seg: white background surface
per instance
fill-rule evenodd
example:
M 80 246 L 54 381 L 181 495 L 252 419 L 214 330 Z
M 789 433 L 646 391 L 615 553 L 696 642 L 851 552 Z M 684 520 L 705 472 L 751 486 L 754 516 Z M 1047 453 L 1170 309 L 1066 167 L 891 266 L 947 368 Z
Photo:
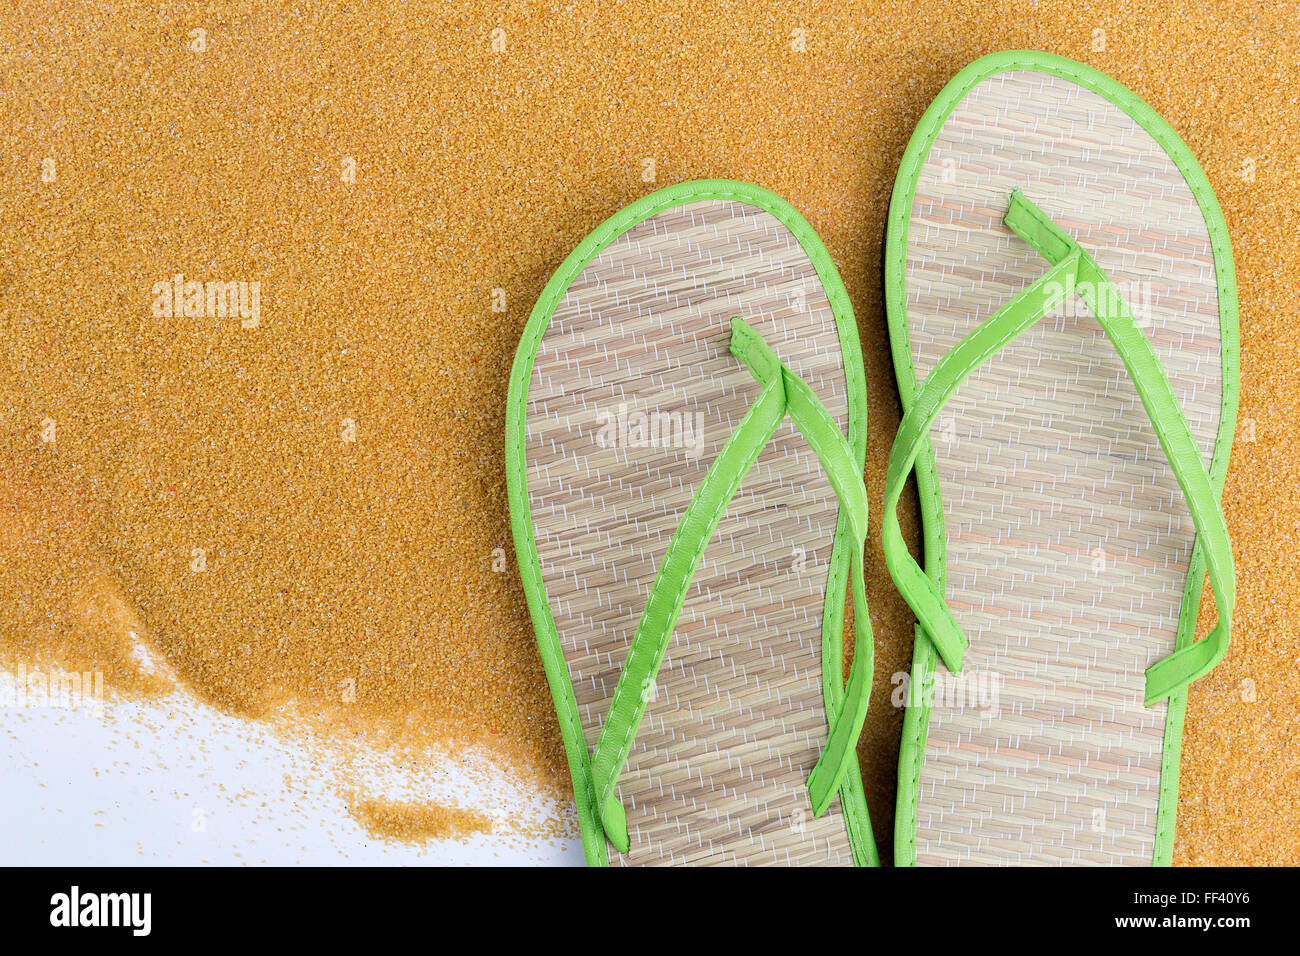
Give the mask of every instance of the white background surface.
M 323 739 L 293 739 L 270 725 L 228 717 L 180 690 L 146 703 L 106 699 L 101 713 L 33 706 L 0 706 L 6 739 L 0 824 L 6 864 L 62 865 L 205 864 L 505 864 L 582 863 L 581 842 L 576 838 L 537 843 L 510 830 L 510 819 L 558 816 L 557 807 L 510 784 L 507 773 L 487 762 L 432 757 L 416 771 L 360 747 Z M 500 815 L 505 825 L 467 839 L 414 845 L 370 837 L 349 813 L 341 787 L 342 774 L 362 779 L 365 796 L 418 799 L 423 796 Z

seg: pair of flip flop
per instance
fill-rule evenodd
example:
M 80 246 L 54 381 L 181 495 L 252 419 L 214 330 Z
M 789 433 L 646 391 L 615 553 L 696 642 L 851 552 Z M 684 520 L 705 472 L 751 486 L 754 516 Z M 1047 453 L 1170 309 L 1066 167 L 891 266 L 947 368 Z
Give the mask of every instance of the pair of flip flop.
M 889 212 L 884 269 L 888 324 L 904 414 L 889 462 L 881 541 L 891 578 L 918 617 L 900 757 L 895 855 L 900 864 L 1008 863 L 1159 864 L 1171 859 L 1185 690 L 1226 653 L 1234 590 L 1232 554 L 1219 502 L 1235 424 L 1238 381 L 1235 277 L 1225 223 L 1206 177 L 1177 133 L 1137 96 L 1098 71 L 1053 55 L 1015 50 L 986 57 L 959 72 L 925 114 L 903 157 Z M 795 209 L 760 187 L 698 180 L 650 194 L 605 222 L 576 249 L 546 286 L 519 345 L 510 386 L 506 448 L 513 534 L 527 599 L 567 751 L 586 857 L 591 864 L 878 864 L 855 753 L 871 690 L 873 641 L 864 592 L 866 387 L 856 324 L 845 289 L 823 244 Z M 915 473 L 923 525 L 924 568 L 909 554 L 895 513 L 907 479 Z M 853 598 L 857 648 L 845 682 L 841 644 L 846 587 Z M 1202 586 L 1208 575 L 1219 619 L 1206 638 L 1194 639 Z

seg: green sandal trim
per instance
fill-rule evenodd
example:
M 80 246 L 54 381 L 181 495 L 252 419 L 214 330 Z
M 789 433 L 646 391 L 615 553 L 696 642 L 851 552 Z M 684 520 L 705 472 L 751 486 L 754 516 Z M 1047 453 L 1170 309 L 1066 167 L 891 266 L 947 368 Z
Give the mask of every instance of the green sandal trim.
M 727 180 L 700 180 L 669 186 L 632 203 L 601 224 L 565 259 L 543 290 L 522 333 L 512 369 L 507 400 L 505 453 L 512 536 L 534 632 L 555 706 L 572 780 L 585 859 L 592 865 L 609 865 L 609 850 L 599 818 L 589 756 L 568 671 L 542 581 L 527 490 L 525 441 L 528 389 L 537 348 L 569 284 L 598 253 L 633 226 L 666 209 L 691 202 L 714 199 L 731 200 L 755 206 L 772 215 L 789 228 L 810 259 L 831 305 L 844 359 L 849 420 L 848 442 L 856 462 L 865 462 L 867 418 L 866 385 L 856 321 L 846 291 L 827 250 L 806 220 L 788 203 L 761 187 Z M 822 681 L 828 720 L 835 723 L 844 699 L 843 650 L 844 599 L 854 550 L 847 517 L 842 508 L 832 546 L 823 616 Z M 865 794 L 855 755 L 850 755 L 849 768 L 839 789 L 846 828 L 858 865 L 878 865 L 875 843 L 867 814 Z
M 1073 81 L 1110 101 L 1134 119 L 1163 147 L 1187 181 L 1206 221 L 1214 254 L 1219 303 L 1223 391 L 1221 418 L 1209 475 L 1216 498 L 1222 494 L 1237 417 L 1239 390 L 1239 334 L 1236 278 L 1227 226 L 1208 180 L 1186 143 L 1154 109 L 1117 81 L 1095 69 L 1060 56 L 1036 51 L 1010 50 L 983 56 L 960 71 L 944 88 L 923 115 L 905 151 L 891 197 L 885 248 L 884 288 L 891 349 L 904 414 L 916 399 L 918 384 L 912 364 L 906 314 L 906 265 L 910 215 L 920 171 L 942 126 L 958 104 L 978 83 L 999 73 L 1014 70 L 1035 70 Z M 925 700 L 906 707 L 900 752 L 895 830 L 895 860 L 898 865 L 914 865 L 918 784 L 931 711 Z M 1168 697 L 1153 864 L 1168 865 L 1172 859 L 1182 732 L 1187 694 L 1185 687 Z M 915 468 L 920 505 L 925 573 L 940 594 L 945 593 L 946 535 L 933 451 L 927 437 L 921 445 Z M 1175 647 L 1179 651 L 1193 643 L 1206 566 L 1199 540 L 1191 559 Z M 921 640 L 918 626 L 910 686 L 926 686 L 935 671 L 938 655 L 930 640 Z

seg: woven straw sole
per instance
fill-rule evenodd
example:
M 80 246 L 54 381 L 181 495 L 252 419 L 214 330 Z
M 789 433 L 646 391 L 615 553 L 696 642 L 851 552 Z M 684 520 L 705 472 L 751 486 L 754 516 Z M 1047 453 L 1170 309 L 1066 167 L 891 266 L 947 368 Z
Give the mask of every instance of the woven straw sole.
M 1087 306 L 1075 295 L 978 371 L 958 391 L 931 432 L 936 499 L 922 505 L 940 525 L 947 598 L 970 642 L 961 679 L 942 688 L 926 719 L 910 713 L 899 780 L 914 804 L 914 830 L 898 836 L 918 864 L 1150 864 L 1155 858 L 1162 792 L 1176 787 L 1177 763 L 1164 775 L 1167 703 L 1144 707 L 1144 670 L 1175 649 L 1195 536 L 1190 514 L 1124 367 Z M 896 355 L 919 383 L 956 342 L 1046 271 L 1047 264 L 1000 221 L 1017 186 L 1078 239 L 1119 287 L 1153 343 L 1210 468 L 1220 437 L 1226 389 L 1216 259 L 1207 219 L 1183 172 L 1147 129 L 1114 102 L 1071 79 L 1026 65 L 997 71 L 973 84 L 943 121 L 920 165 L 905 220 L 904 315 L 891 315 Z
M 860 363 L 850 387 L 843 339 L 848 301 L 833 309 L 824 279 L 787 222 L 746 198 L 718 198 L 729 184 L 693 184 L 681 201 L 631 225 L 563 282 L 536 345 L 523 403 L 523 474 L 542 594 L 530 595 L 535 622 L 550 615 L 563 661 L 550 677 L 564 725 L 568 684 L 582 736 L 571 751 L 581 812 L 585 755 L 594 748 L 651 585 L 677 523 L 714 459 L 758 394 L 759 386 L 728 350 L 730 319 L 742 315 L 812 388 L 847 433 L 850 402 L 864 402 Z M 631 852 L 621 856 L 599 836 L 595 854 L 619 864 L 852 864 L 855 856 L 839 798 L 822 818 L 813 818 L 805 783 L 828 736 L 823 691 L 824 613 L 839 506 L 814 454 L 787 419 L 740 486 L 694 576 L 617 793 L 628 813 Z M 838 630 L 832 648 L 838 675 Z M 853 429 L 865 428 L 865 407 Z

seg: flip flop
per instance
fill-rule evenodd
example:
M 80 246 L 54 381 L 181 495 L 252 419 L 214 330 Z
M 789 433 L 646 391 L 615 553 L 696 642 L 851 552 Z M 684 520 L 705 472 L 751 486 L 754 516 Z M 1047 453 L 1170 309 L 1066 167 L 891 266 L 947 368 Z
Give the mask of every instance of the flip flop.
M 600 226 L 567 258 L 545 288 L 522 336 L 512 373 L 507 411 L 506 454 L 512 530 L 527 602 L 566 747 L 586 860 L 592 864 L 873 864 L 878 863 L 855 754 L 871 682 L 872 639 L 861 576 L 867 509 L 862 477 L 867 416 L 865 382 L 856 326 L 844 287 L 822 243 L 795 209 L 765 190 L 739 182 L 697 181 L 667 188 L 637 201 Z M 846 688 L 840 640 L 846 584 L 853 585 L 857 647 Z
M 1092 68 L 1049 54 L 1014 50 L 982 58 L 959 73 L 927 110 L 905 153 L 890 204 L 884 278 L 891 343 L 905 414 L 889 463 L 883 543 L 892 578 L 919 618 L 900 758 L 895 851 L 899 864 L 1167 864 L 1171 859 L 1186 686 L 1215 666 L 1227 650 L 1234 592 L 1233 559 L 1219 502 L 1235 426 L 1238 386 L 1237 292 L 1226 224 L 1204 173 L 1173 129 L 1136 95 Z M 895 509 L 914 465 L 921 508 L 925 571 L 909 556 Z M 1219 619 L 1207 637 L 1193 640 L 1203 581 L 1208 572 Z

